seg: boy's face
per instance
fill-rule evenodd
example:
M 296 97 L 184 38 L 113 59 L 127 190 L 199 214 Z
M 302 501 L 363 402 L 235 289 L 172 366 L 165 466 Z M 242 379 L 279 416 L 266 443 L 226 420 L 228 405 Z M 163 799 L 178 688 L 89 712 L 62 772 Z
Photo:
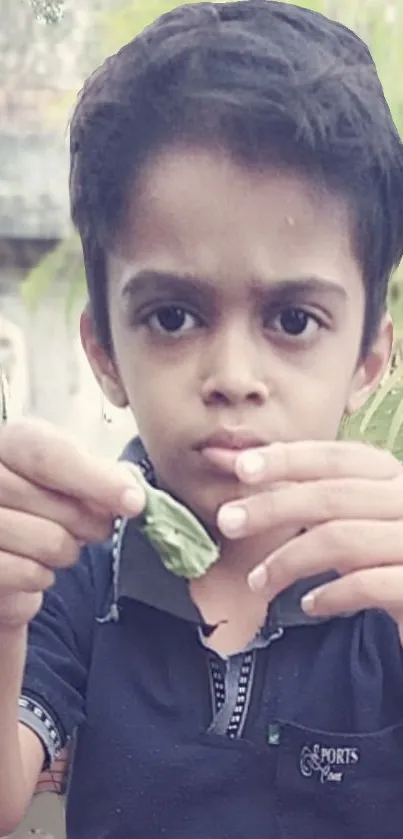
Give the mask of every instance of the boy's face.
M 221 153 L 181 148 L 163 153 L 146 168 L 128 211 L 125 228 L 108 263 L 110 322 L 115 355 L 113 364 L 97 346 L 88 319 L 83 321 L 83 342 L 102 387 L 115 404 L 129 403 L 161 484 L 189 505 L 207 524 L 213 524 L 218 506 L 243 494 L 243 489 L 224 467 L 225 454 L 210 449 L 305 439 L 335 439 L 344 412 L 358 409 L 376 385 L 388 360 L 391 336 L 390 322 L 385 318 L 371 353 L 362 364 L 359 360 L 365 301 L 362 274 L 353 250 L 349 209 L 340 198 L 318 189 L 293 172 L 243 168 Z

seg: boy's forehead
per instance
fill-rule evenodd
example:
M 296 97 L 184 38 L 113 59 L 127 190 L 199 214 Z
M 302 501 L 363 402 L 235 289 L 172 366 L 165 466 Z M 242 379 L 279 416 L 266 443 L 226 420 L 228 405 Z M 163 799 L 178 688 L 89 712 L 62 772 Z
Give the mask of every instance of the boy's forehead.
M 333 216 L 339 215 L 344 225 L 346 216 L 346 197 L 329 190 L 323 181 L 295 166 L 268 162 L 240 161 L 224 148 L 174 144 L 163 149 L 148 160 L 138 174 L 135 183 L 129 191 L 126 219 L 130 222 L 139 212 L 143 217 L 149 208 L 155 213 L 168 207 L 172 210 L 174 206 L 185 209 L 190 203 L 201 212 L 204 205 L 208 202 L 212 210 L 219 204 L 219 211 L 224 205 L 231 217 L 235 209 L 249 211 L 258 205 L 268 210 L 267 205 L 285 212 L 283 222 L 286 227 L 293 225 L 299 210 L 306 216 L 308 203 L 315 212 L 322 207 L 324 201 L 331 201 Z M 243 199 L 234 205 L 233 196 Z
M 230 275 L 234 290 L 237 277 L 254 286 L 315 278 L 341 286 L 353 275 L 361 281 L 361 271 L 353 251 L 349 208 L 338 196 L 327 193 L 296 172 L 247 168 L 214 151 L 190 150 L 182 153 L 167 151 L 148 165 L 128 204 L 124 228 L 109 259 L 109 273 L 118 279 L 120 290 L 126 287 L 129 279 L 133 289 L 136 276 L 143 283 L 145 275 L 161 283 L 163 277 L 191 278 L 216 285 Z

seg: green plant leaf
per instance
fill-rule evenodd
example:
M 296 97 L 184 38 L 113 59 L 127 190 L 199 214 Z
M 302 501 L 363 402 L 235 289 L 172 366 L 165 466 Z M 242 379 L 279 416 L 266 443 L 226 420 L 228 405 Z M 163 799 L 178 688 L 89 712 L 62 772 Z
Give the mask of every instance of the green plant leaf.
M 193 513 L 165 492 L 149 485 L 140 474 L 139 479 L 143 486 L 146 496 L 146 506 L 144 512 L 139 518 L 139 528 L 155 548 L 159 554 L 166 568 L 172 573 L 178 576 L 193 579 L 201 577 L 219 558 L 219 546 L 213 541 L 208 533 Z
M 403 369 L 400 365 L 393 373 L 389 374 L 384 381 L 379 387 L 364 414 L 360 427 L 360 433 L 364 436 L 371 422 L 377 415 L 389 393 L 390 393 L 402 382 L 403 374 Z
M 399 440 L 399 435 L 402 429 L 403 423 L 403 391 L 399 391 L 400 401 L 393 415 L 386 443 L 386 448 L 393 452 L 401 449 L 401 443 Z
M 344 420 L 340 430 L 339 439 L 352 440 L 360 440 L 391 451 L 399 460 L 403 460 L 403 365 L 399 365 L 397 369 L 387 377 L 366 406 L 355 415 Z

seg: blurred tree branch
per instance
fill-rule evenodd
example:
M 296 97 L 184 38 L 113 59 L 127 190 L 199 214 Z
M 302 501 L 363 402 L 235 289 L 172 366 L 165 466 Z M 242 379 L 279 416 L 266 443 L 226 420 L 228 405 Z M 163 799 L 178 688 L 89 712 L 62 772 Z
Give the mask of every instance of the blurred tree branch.
M 62 18 L 63 10 L 64 0 L 30 0 L 30 4 L 37 19 L 42 20 L 50 25 L 56 23 Z

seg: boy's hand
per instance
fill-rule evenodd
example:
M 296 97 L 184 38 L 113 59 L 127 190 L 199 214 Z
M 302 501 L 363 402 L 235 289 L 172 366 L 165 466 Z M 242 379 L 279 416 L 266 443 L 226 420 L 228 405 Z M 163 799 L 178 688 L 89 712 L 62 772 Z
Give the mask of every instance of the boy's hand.
M 315 616 L 352 612 L 367 608 L 379 608 L 387 610 L 397 622 L 403 640 L 403 467 L 391 454 L 360 443 L 327 442 L 304 442 L 273 445 L 241 454 L 236 457 L 235 469 L 239 478 L 250 486 L 266 488 L 244 500 L 224 505 L 220 510 L 218 521 L 223 534 L 231 539 L 245 537 L 287 524 L 304 531 L 278 549 L 250 574 L 249 583 L 253 589 L 266 588 L 270 600 L 296 580 L 334 569 L 341 576 L 303 599 L 304 609 Z M 240 507 L 245 513 L 245 523 L 236 528 L 236 515 L 231 529 L 228 511 Z M 274 488 L 266 490 L 271 482 Z
M 109 537 L 114 515 L 139 515 L 144 503 L 144 494 L 137 482 L 135 474 L 129 465 L 103 462 L 82 451 L 62 432 L 43 422 L 25 421 L 0 427 L 0 629 L 21 626 L 29 622 L 41 606 L 43 591 L 53 584 L 55 570 L 75 564 L 83 543 L 102 541 Z

